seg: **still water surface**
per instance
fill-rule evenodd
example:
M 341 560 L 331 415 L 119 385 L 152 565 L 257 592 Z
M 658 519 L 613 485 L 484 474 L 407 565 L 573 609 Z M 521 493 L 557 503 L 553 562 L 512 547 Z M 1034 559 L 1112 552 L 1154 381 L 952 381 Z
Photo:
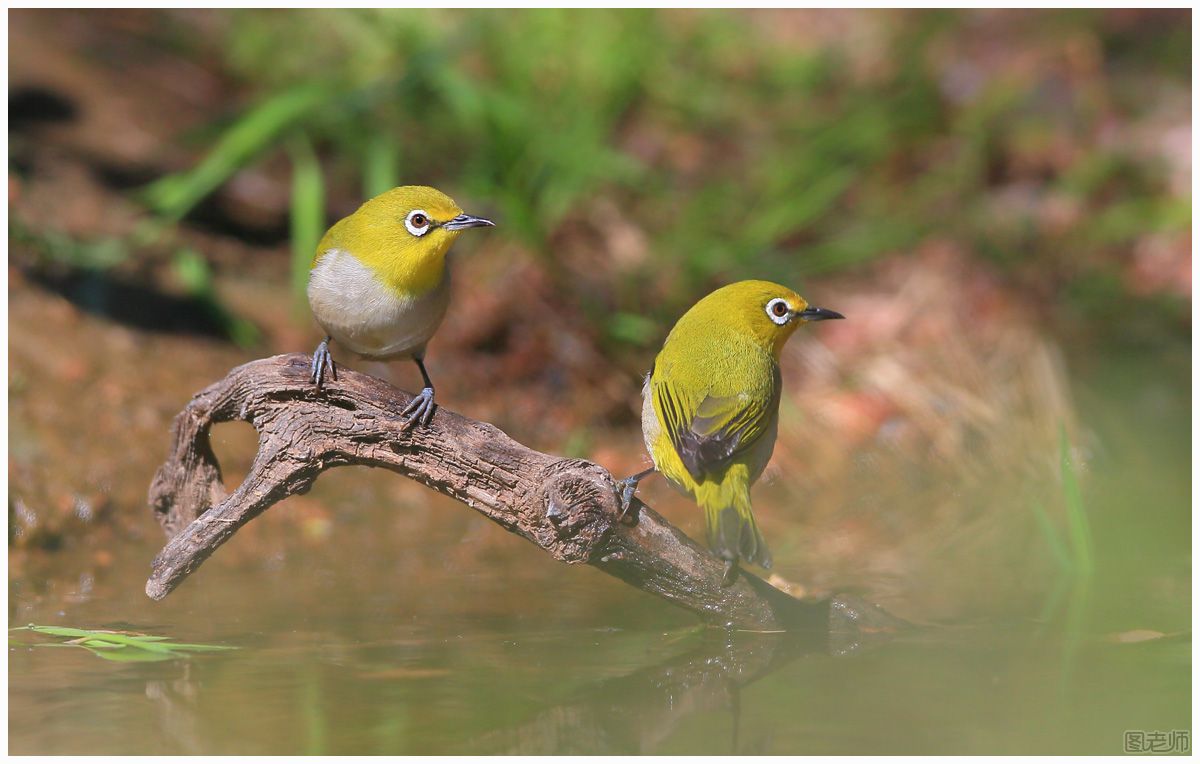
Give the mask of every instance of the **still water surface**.
M 691 617 L 589 569 L 560 566 L 515 537 L 479 542 L 494 529 L 452 504 L 436 505 L 420 543 L 398 544 L 373 514 L 339 514 L 332 544 L 306 546 L 296 538 L 265 546 L 248 527 L 167 600 L 153 604 L 140 592 L 160 538 L 132 539 L 101 576 L 88 573 L 89 546 L 66 549 L 10 579 L 9 626 L 30 623 L 134 629 L 194 642 L 236 645 L 239 651 L 156 663 L 112 663 L 84 651 L 15 645 L 39 640 L 23 631 L 9 637 L 10 754 L 747 753 L 1121 753 L 1125 730 L 1188 730 L 1191 713 L 1189 456 L 1185 357 L 1171 366 L 1148 367 L 1138 360 L 1090 370 L 1079 404 L 1109 451 L 1103 468 L 1088 476 L 1097 573 L 1082 589 L 1074 587 L 1029 618 L 932 627 L 846 649 L 817 635 L 804 640 L 699 629 Z M 1136 628 L 1166 635 L 1131 644 L 1117 640 Z M 400 547 L 395 554 L 361 551 Z

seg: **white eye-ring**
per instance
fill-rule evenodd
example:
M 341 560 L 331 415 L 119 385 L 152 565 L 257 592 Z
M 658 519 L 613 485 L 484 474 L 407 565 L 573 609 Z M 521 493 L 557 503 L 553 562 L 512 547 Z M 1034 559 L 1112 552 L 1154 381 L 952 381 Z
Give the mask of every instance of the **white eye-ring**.
M 782 298 L 775 298 L 767 303 L 765 310 L 769 318 L 776 324 L 781 326 L 787 324 L 790 319 L 791 310 L 786 300 Z
M 405 219 L 405 225 L 408 231 L 413 235 L 418 237 L 422 236 L 430 230 L 432 222 L 428 214 L 423 210 L 418 209 L 409 213 Z

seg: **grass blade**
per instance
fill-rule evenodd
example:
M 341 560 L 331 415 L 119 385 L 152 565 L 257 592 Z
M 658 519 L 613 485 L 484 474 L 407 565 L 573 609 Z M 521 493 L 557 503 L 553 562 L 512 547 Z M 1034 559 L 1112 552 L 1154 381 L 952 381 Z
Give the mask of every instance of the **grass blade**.
M 197 252 L 190 248 L 182 248 L 175 254 L 172 265 L 174 273 L 188 295 L 201 303 L 221 328 L 222 332 L 232 341 L 240 347 L 250 347 L 260 340 L 259 330 L 252 322 L 235 314 L 221 302 L 216 290 L 211 269 L 205 259 Z
M 291 263 L 291 281 L 294 294 L 299 302 L 304 295 L 310 267 L 319 242 L 325 229 L 324 207 L 325 203 L 324 182 L 319 161 L 313 149 L 311 141 L 306 135 L 299 135 L 289 142 L 289 153 L 292 164 L 292 183 L 290 225 L 292 254 Z
M 1038 526 L 1047 545 L 1053 554 L 1055 561 L 1063 572 L 1070 572 L 1074 566 L 1070 553 L 1054 526 L 1049 514 L 1040 501 L 1034 500 L 1031 504 Z
M 1070 456 L 1070 446 L 1065 426 L 1060 425 L 1060 467 L 1064 498 L 1068 522 L 1068 535 L 1077 573 L 1082 577 L 1090 577 L 1094 570 L 1092 535 L 1083 502 L 1077 474 Z
M 144 201 L 158 214 L 171 220 L 178 220 L 188 213 L 194 206 L 265 149 L 285 130 L 327 100 L 334 91 L 323 84 L 308 83 L 282 91 L 254 107 L 227 129 L 204 159 L 193 169 L 165 177 L 147 186 L 142 193 Z
M 364 199 L 369 199 L 399 185 L 399 161 L 400 155 L 398 142 L 387 132 L 374 133 L 369 139 L 365 148 L 363 171 Z

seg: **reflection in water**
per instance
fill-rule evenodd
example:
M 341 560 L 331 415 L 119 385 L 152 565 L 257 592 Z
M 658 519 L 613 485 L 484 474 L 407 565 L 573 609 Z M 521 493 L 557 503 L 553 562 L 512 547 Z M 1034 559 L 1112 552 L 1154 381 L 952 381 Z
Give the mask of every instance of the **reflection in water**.
M 192 676 L 192 665 L 183 661 L 180 666 L 180 676 L 175 679 L 153 679 L 146 682 L 145 693 L 155 709 L 164 738 L 173 741 L 179 754 L 198 755 L 205 751 L 200 730 L 200 721 L 195 709 L 199 688 Z
M 704 751 L 709 754 L 761 753 L 739 746 L 742 689 L 803 655 L 830 652 L 844 655 L 864 648 L 864 642 L 841 643 L 820 632 L 776 633 L 727 632 L 711 629 L 705 631 L 700 645 L 686 653 L 618 678 L 602 681 L 567 702 L 552 707 L 515 726 L 480 736 L 469 747 L 471 751 L 517 755 L 560 754 L 651 754 L 685 722 L 703 711 L 728 711 L 729 724 L 726 748 Z M 890 637 L 880 634 L 871 640 L 885 641 Z
M 106 735 L 98 750 L 107 751 L 138 750 L 190 755 L 232 751 L 282 750 L 297 753 L 413 753 L 430 746 L 492 754 L 651 754 L 704 714 L 715 714 L 727 724 L 705 730 L 699 750 L 712 754 L 757 753 L 768 743 L 741 740 L 742 690 L 803 656 L 847 655 L 889 640 L 884 634 L 872 638 L 872 644 L 842 644 L 823 633 L 752 633 L 702 629 L 685 632 L 683 640 L 695 644 L 674 656 L 615 678 L 602 679 L 575 691 L 563 702 L 531 710 L 510 726 L 499 728 L 485 721 L 480 732 L 432 744 L 455 724 L 449 717 L 433 722 L 433 739 L 422 741 L 410 725 L 414 705 L 438 706 L 438 692 L 422 692 L 440 682 L 455 683 L 445 672 L 401 668 L 409 649 L 428 650 L 431 644 L 361 645 L 347 654 L 333 647 L 334 667 L 306 652 L 280 647 L 212 660 L 184 661 L 154 665 L 142 683 L 150 711 L 142 717 L 145 727 L 133 737 Z M 252 674 L 266 663 L 274 694 L 235 693 L 222 677 Z M 581 656 L 581 645 L 592 651 L 599 645 L 585 632 L 547 644 L 530 644 L 530 648 Z M 522 693 L 519 685 L 499 675 L 481 678 L 491 691 Z M 388 698 L 406 696 L 405 711 L 389 710 Z M 490 653 L 496 645 L 483 642 L 469 647 L 468 653 Z M 229 713 L 240 719 L 238 735 L 230 736 Z M 347 717 L 358 720 L 358 731 L 341 723 Z M 556 672 L 563 666 L 561 656 L 553 660 Z M 623 636 L 621 654 L 632 649 Z M 110 733 L 119 731 L 97 719 Z M 256 715 L 262 723 L 245 725 Z M 610 658 L 623 663 L 620 652 Z M 465 733 L 473 726 L 464 718 Z M 257 729 L 258 740 L 246 734 Z M 362 734 L 372 727 L 378 735 Z

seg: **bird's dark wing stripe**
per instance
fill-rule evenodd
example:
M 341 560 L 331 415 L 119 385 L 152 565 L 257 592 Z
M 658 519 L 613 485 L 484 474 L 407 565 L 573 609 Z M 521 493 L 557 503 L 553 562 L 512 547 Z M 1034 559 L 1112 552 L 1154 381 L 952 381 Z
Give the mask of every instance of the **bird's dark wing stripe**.
M 670 440 L 688 471 L 696 481 L 703 480 L 708 473 L 719 470 L 725 466 L 736 453 L 755 439 L 758 421 L 763 413 L 751 405 L 739 410 L 721 426 L 714 427 L 715 422 L 701 415 L 686 416 L 681 412 L 679 403 L 666 385 L 659 385 L 656 390 L 656 396 Z M 715 402 L 723 399 L 706 398 L 705 401 Z
M 656 403 L 671 442 L 691 476 L 698 481 L 703 480 L 707 474 L 723 469 L 736 454 L 750 447 L 765 430 L 766 421 L 777 408 L 780 391 L 779 371 L 776 367 L 772 399 L 767 405 L 755 405 L 753 401 L 743 401 L 730 397 L 705 396 L 693 412 L 685 413 L 680 401 L 665 381 L 659 380 L 652 385 Z

